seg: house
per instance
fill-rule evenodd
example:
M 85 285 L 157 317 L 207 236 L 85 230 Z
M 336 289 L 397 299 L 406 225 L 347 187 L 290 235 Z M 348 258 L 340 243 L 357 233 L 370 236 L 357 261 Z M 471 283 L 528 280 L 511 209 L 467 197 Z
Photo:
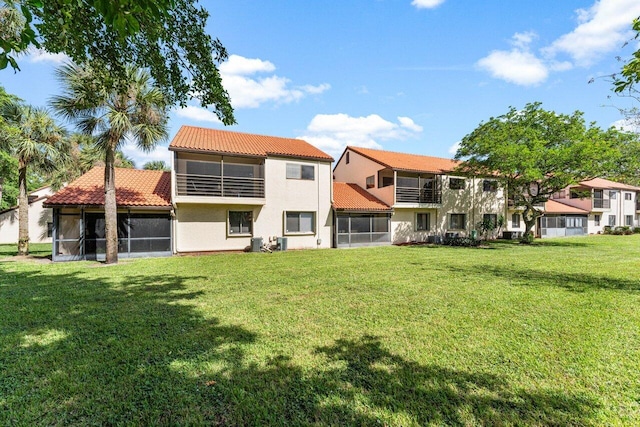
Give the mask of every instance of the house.
M 35 243 L 50 243 L 53 223 L 51 209 L 48 209 L 43 206 L 46 200 L 53 192 L 51 186 L 46 186 L 32 192 L 28 195 L 29 211 L 29 234 L 30 242 Z M 0 211 L 0 244 L 16 244 L 18 241 L 19 228 L 18 223 L 18 206 Z
M 545 216 L 539 219 L 540 237 L 548 237 L 570 235 L 580 235 L 601 233 L 605 226 L 613 227 L 620 226 L 636 227 L 640 226 L 640 187 L 628 185 L 601 178 L 589 179 L 578 184 L 567 188 L 555 194 L 545 206 Z
M 225 250 L 244 250 L 252 245 L 252 239 L 262 238 L 266 242 L 279 237 L 291 249 L 316 248 L 329 248 L 332 244 L 333 217 L 331 204 L 332 196 L 332 157 L 303 140 L 259 135 L 187 126 L 182 126 L 170 144 L 168 149 L 173 153 L 171 178 L 172 182 L 171 198 L 176 212 L 174 252 L 180 253 Z
M 442 236 L 470 235 L 480 221 L 485 219 L 497 222 L 498 217 L 506 213 L 505 195 L 495 179 L 488 177 L 464 177 L 453 173 L 459 162 L 450 159 L 349 146 L 345 150 L 334 168 L 334 178 L 336 182 L 354 184 L 376 198 L 379 202 L 393 210 L 390 220 L 390 243 L 436 240 Z M 338 210 L 336 217 L 339 225 L 341 216 Z
M 116 201 L 118 212 L 118 253 L 121 258 L 148 256 L 167 256 L 172 254 L 172 242 L 173 238 L 171 192 L 171 174 L 168 172 L 115 168 Z M 105 239 L 104 208 L 104 167 L 95 167 L 47 199 L 45 206 L 53 209 L 53 244 L 52 257 L 54 261 L 90 259 L 104 260 L 106 244 Z

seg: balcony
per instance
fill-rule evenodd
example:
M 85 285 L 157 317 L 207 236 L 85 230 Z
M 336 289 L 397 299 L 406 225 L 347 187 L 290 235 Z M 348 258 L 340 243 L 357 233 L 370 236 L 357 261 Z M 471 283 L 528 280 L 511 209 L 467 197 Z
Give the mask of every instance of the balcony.
M 396 197 L 396 203 L 421 204 L 442 204 L 442 189 L 440 176 L 427 177 L 419 176 L 397 176 Z
M 189 174 L 181 173 L 176 173 L 176 194 L 179 196 L 222 197 L 227 197 L 236 198 L 240 197 L 247 198 L 265 198 L 265 191 L 264 178 L 256 178 L 225 176 Z
M 604 199 L 594 198 L 593 201 L 593 209 L 609 209 L 610 207 L 610 200 L 608 199 Z

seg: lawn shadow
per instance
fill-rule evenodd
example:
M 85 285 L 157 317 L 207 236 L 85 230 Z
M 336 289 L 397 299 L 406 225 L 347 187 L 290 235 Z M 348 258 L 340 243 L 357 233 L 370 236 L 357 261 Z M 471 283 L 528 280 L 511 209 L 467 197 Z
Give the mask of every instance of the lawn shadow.
M 617 278 L 607 275 L 607 269 L 601 270 L 603 274 L 597 275 L 590 273 L 579 273 L 544 270 L 544 271 L 533 269 L 506 265 L 482 264 L 472 267 L 463 267 L 459 266 L 451 270 L 457 274 L 496 277 L 508 281 L 511 285 L 532 286 L 554 286 L 577 292 L 583 292 L 594 289 L 603 289 L 627 291 L 640 291 L 640 279 Z
M 231 366 L 240 364 L 244 356 L 243 346 L 255 341 L 257 335 L 240 326 L 222 325 L 217 319 L 205 318 L 193 308 L 192 302 L 202 293 L 189 291 L 185 281 L 206 279 L 195 277 L 183 278 L 168 274 L 123 276 L 124 285 L 115 284 L 107 278 L 89 279 L 81 272 L 50 274 L 44 269 L 22 272 L 0 266 L 0 314 L 0 372 L 0 425 L 147 425 L 216 424 L 219 415 L 210 403 L 208 376 L 193 368 L 203 361 Z
M 532 392 L 512 389 L 506 380 L 492 374 L 461 371 L 438 365 L 422 365 L 385 350 L 379 339 L 367 335 L 355 340 L 340 339 L 330 346 L 317 348 L 315 354 L 326 359 L 326 369 L 307 370 L 295 365 L 287 356 L 274 357 L 266 366 L 250 365 L 230 371 L 228 377 L 215 384 L 223 422 L 232 425 L 352 425 L 370 426 L 391 425 L 529 425 L 592 425 L 593 412 L 600 404 L 586 397 L 571 395 L 561 390 L 544 390 Z M 237 384 L 242 384 L 241 394 L 237 390 Z

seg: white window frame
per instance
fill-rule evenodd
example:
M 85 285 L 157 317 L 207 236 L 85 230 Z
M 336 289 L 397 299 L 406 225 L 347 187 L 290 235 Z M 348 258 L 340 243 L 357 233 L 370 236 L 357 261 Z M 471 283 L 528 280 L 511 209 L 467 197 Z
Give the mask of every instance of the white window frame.
M 289 179 L 301 180 L 310 181 L 315 181 L 315 165 L 302 164 L 296 163 L 286 163 L 286 178 Z M 311 168 L 313 172 L 311 178 L 303 173 L 304 168 Z
M 316 232 L 316 221 L 317 213 L 313 211 L 285 211 L 283 214 L 283 220 L 284 222 L 283 227 L 285 235 L 314 235 Z M 302 215 L 311 214 L 311 230 L 296 231 L 294 230 L 291 231 L 287 229 L 287 220 L 289 216 L 295 214 L 298 218 L 298 229 L 300 226 Z

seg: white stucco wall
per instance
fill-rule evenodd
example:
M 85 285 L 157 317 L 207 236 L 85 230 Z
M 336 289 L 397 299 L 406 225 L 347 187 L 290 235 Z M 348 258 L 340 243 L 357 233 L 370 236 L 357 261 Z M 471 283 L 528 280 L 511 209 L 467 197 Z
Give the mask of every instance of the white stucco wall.
M 391 207 L 394 203 L 394 186 L 390 186 L 379 188 L 378 177 L 378 171 L 385 169 L 382 165 L 348 149 L 336 164 L 333 173 L 336 182 L 354 183 L 365 189 L 373 195 Z M 370 176 L 374 176 L 374 187 L 367 189 L 366 184 L 366 178 Z M 349 153 L 349 164 L 346 163 L 347 153 Z
M 35 243 L 49 243 L 52 241 L 51 237 L 47 237 L 47 223 L 52 222 L 52 210 L 48 208 L 44 208 L 43 203 L 47 200 L 43 198 L 34 202 L 29 205 L 29 234 L 30 242 Z M 0 214 L 0 244 L 16 244 L 18 241 L 18 209 L 15 208 Z M 29 195 L 38 198 L 52 194 L 50 187 L 46 187 L 35 191 Z
M 271 237 L 287 237 L 288 249 L 331 248 L 332 216 L 331 208 L 332 188 L 330 163 L 324 162 L 279 158 L 267 158 L 265 162 L 265 203 L 261 205 L 243 205 L 220 203 L 214 198 L 210 198 L 210 203 L 186 203 L 182 201 L 176 205 L 175 240 L 175 251 L 182 252 L 229 250 L 243 250 L 250 245 L 251 237 L 261 237 L 266 241 Z M 315 232 L 306 234 L 285 234 L 285 215 L 286 211 L 307 212 L 315 212 Z M 229 211 L 251 211 L 253 215 L 253 236 L 236 237 L 228 234 L 227 220 Z M 315 180 L 286 179 L 286 163 L 309 165 L 315 166 Z

